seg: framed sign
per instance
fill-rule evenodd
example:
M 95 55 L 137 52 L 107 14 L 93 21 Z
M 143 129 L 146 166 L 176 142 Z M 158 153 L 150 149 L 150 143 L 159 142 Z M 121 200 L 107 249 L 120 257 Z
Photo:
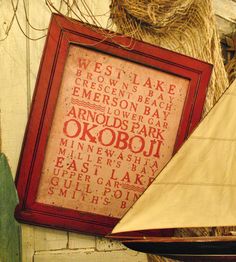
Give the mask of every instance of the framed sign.
M 53 14 L 37 80 L 33 102 L 21 154 L 16 182 L 20 200 L 15 213 L 18 220 L 29 223 L 82 232 L 103 235 L 107 234 L 150 184 L 200 120 L 212 66 L 201 61 L 119 35 L 109 38 L 97 28 Z M 133 47 L 127 48 L 131 42 Z

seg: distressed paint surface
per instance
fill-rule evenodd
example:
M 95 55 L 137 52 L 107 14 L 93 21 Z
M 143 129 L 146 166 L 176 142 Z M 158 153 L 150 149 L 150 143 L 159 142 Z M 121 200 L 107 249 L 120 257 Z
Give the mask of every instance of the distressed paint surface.
M 0 261 L 4 262 L 6 261 L 17 262 L 21 262 L 20 249 L 20 225 L 15 221 L 14 216 L 14 211 L 15 207 L 18 202 L 18 199 L 14 183 L 9 165 L 6 156 L 0 152 L 0 233 Z
M 15 21 L 12 30 L 8 38 L 4 42 L 0 42 L 1 67 L 0 74 L 0 132 L 2 144 L 1 150 L 7 154 L 13 177 L 15 176 L 22 141 L 27 119 L 41 56 L 44 44 L 45 38 L 37 41 L 30 41 L 21 33 Z M 125 250 L 121 244 L 92 236 L 88 236 L 26 225 L 22 225 L 22 240 L 23 262 L 43 262 L 47 261 L 66 262 L 81 261 L 79 262 L 99 261 L 103 262 L 108 261 L 118 261 L 143 262 L 147 261 L 146 256 L 142 254 Z M 214 6 L 220 34 L 229 33 L 235 28 L 236 12 L 236 4 L 235 0 L 214 0 Z M 45 1 L 26 0 L 26 6 L 31 24 L 37 28 L 47 28 L 50 18 L 50 12 L 45 5 Z M 11 1 L 0 1 L 0 26 L 4 26 L 4 22 L 9 23 L 12 12 Z M 108 15 L 110 0 L 100 1 L 87 0 L 88 4 L 92 7 L 92 11 L 96 14 L 104 14 Z M 18 16 L 23 29 L 33 38 L 41 37 L 47 31 L 37 31 L 33 30 L 25 23 L 22 2 L 20 1 L 19 11 Z M 102 25 L 106 26 L 107 17 L 97 17 Z
M 94 252 L 93 250 L 83 251 L 70 251 L 66 250 L 68 251 L 53 252 L 47 253 L 49 252 L 37 252 L 34 257 L 34 262 L 43 262 L 47 261 L 54 262 L 78 262 L 76 261 L 83 262 L 95 262 L 93 261 L 100 262 L 110 261 L 119 262 L 142 262 L 147 261 L 146 256 L 147 255 L 136 252 L 130 251 L 125 251 L 101 252 Z
M 0 128 L 1 146 L 0 150 L 6 154 L 9 160 L 9 164 L 12 171 L 13 177 L 15 177 L 16 169 L 20 152 L 22 142 L 27 119 L 27 84 L 26 77 L 27 79 L 26 66 L 26 39 L 19 29 L 16 23 L 14 22 L 10 33 L 7 39 L 0 43 L 0 52 L 1 60 L 0 81 Z M 8 3 L 11 1 L 0 1 L 0 24 L 1 28 L 7 25 L 12 15 L 11 5 Z M 19 20 L 24 28 L 25 23 L 22 19 L 23 13 L 19 11 Z M 1 39 L 3 36 L 1 33 Z
M 215 10 L 216 16 L 216 20 L 220 37 L 222 37 L 225 35 L 232 33 L 232 31 L 236 29 L 236 1 L 234 0 L 214 0 L 213 3 L 213 9 Z

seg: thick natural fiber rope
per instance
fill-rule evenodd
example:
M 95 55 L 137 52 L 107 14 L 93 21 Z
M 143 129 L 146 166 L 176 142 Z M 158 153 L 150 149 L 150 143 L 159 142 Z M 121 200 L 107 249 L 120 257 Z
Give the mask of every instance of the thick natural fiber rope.
M 216 31 L 215 20 L 211 0 L 128 0 L 112 0 L 111 7 L 111 18 L 117 28 L 117 31 L 126 35 L 184 54 L 200 59 L 213 64 L 214 68 L 208 90 L 204 111 L 206 113 L 209 111 L 224 91 L 228 85 L 227 75 L 224 68 L 220 47 L 220 42 Z M 203 228 L 199 229 L 180 229 L 176 231 L 176 235 L 181 236 L 220 235 L 226 234 L 227 228 L 218 228 L 212 229 Z M 171 260 L 152 255 L 148 256 L 150 261 L 171 261 Z
M 221 95 L 228 85 L 228 82 L 222 59 L 218 36 L 216 32 L 215 20 L 212 8 L 211 0 L 148 0 L 112 0 L 111 7 L 111 17 L 119 32 L 150 43 L 160 46 L 212 63 L 214 67 L 205 105 L 205 112 L 208 112 Z

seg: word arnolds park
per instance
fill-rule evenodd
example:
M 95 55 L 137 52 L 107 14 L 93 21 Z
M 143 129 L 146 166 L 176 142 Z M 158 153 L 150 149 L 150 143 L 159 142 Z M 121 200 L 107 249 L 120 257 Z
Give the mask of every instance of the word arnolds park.
M 173 77 L 161 72 L 157 74 L 155 70 L 151 75 L 145 73 L 146 67 L 128 62 L 120 66 L 112 60 L 120 60 L 103 54 L 94 56 L 93 52 L 84 49 L 82 53 L 75 49 L 76 59 L 71 62 L 71 67 L 68 66 L 68 74 L 73 75 L 72 81 L 64 81 L 66 101 L 70 101 L 61 116 L 60 135 L 54 140 L 57 145 L 56 157 L 53 161 L 53 165 L 48 175 L 49 184 L 46 192 L 52 198 L 54 203 L 63 205 L 63 199 L 70 199 L 70 207 L 84 211 L 95 210 L 92 206 L 97 205 L 104 206 L 97 209 L 95 213 L 106 213 L 119 218 L 154 179 L 157 171 L 161 170 L 172 153 L 177 132 L 172 125 L 173 114 L 184 102 L 184 91 L 169 77 Z M 174 131 L 174 141 L 168 143 L 169 137 Z M 78 206 L 75 200 L 86 203 Z M 182 91 L 182 99 L 178 98 Z M 179 119 L 176 124 L 178 127 Z

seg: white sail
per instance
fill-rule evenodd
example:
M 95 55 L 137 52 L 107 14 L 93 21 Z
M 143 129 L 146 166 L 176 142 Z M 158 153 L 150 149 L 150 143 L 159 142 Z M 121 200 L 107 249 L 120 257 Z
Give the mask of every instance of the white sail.
M 231 226 L 236 225 L 236 80 L 229 88 L 210 112 L 200 124 L 194 132 L 151 185 L 122 219 L 114 229 L 112 233 L 117 233 L 130 231 L 173 228 L 200 227 Z

